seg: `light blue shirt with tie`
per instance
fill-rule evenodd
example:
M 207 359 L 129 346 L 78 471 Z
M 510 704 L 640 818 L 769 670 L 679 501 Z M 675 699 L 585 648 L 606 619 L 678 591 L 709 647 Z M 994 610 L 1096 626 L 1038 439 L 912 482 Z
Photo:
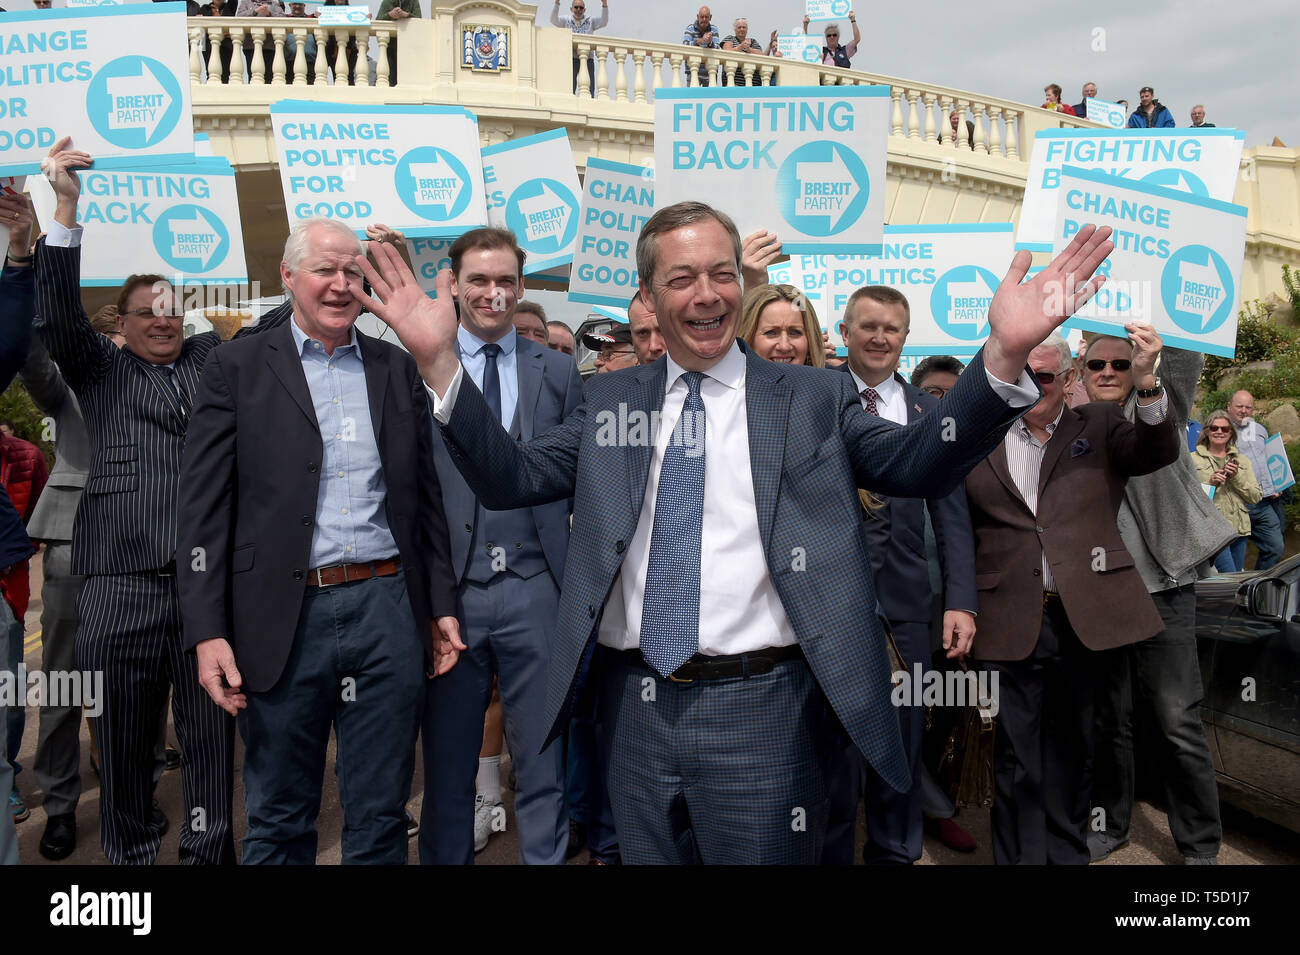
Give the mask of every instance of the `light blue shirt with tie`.
M 349 343 L 328 354 L 321 342 L 309 338 L 294 320 L 290 325 L 321 431 L 323 452 L 310 562 L 310 568 L 389 559 L 398 553 L 386 512 L 387 489 L 370 410 L 363 361 L 355 329 Z
M 519 394 L 517 348 L 517 333 L 512 329 L 496 343 L 502 349 L 497 358 L 500 386 L 502 425 L 509 429 L 514 419 Z M 486 343 L 470 332 L 462 324 L 458 331 L 458 343 L 462 367 L 482 391 L 486 361 L 483 349 Z

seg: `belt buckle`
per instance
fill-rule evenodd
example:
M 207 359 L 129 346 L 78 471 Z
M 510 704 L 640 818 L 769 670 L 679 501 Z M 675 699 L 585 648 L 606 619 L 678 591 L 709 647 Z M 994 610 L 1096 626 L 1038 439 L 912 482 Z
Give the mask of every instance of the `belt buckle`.
M 322 588 L 328 586 L 323 581 L 321 573 L 322 568 L 318 568 L 314 571 L 316 578 L 315 587 Z
M 688 684 L 694 682 L 694 678 L 681 678 L 677 676 L 675 674 L 669 674 L 668 679 L 673 682 L 681 684 Z

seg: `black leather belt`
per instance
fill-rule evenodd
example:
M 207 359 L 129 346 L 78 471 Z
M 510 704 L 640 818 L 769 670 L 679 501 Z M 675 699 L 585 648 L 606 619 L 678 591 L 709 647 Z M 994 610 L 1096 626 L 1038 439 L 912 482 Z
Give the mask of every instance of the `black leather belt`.
M 669 676 L 670 681 L 682 683 L 761 675 L 771 672 L 777 663 L 787 660 L 804 657 L 801 649 L 797 644 L 739 654 L 710 656 L 697 653 Z M 616 652 L 625 663 L 648 666 L 638 648 Z

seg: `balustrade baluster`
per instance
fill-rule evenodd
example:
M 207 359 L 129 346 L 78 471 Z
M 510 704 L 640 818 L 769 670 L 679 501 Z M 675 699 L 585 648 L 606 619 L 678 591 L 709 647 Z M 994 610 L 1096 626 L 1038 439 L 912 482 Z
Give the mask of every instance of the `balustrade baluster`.
M 611 98 L 609 89 L 607 63 L 608 56 L 610 47 L 598 45 L 595 47 L 597 56 L 597 98 L 607 100 Z
M 277 85 L 285 85 L 286 72 L 285 45 L 285 32 L 283 28 L 274 28 L 272 32 L 274 47 L 274 53 L 272 63 L 273 76 L 271 82 Z
M 644 67 L 647 56 L 643 51 L 633 50 L 632 55 L 634 67 L 634 84 L 633 101 L 637 103 L 647 103 Z
M 934 94 L 927 92 L 924 97 L 923 101 L 924 115 L 924 138 L 926 143 L 933 144 L 937 143 L 934 109 L 936 98 Z
M 230 31 L 232 46 L 232 54 L 230 68 L 230 83 L 244 86 L 243 43 L 244 27 L 232 26 Z M 213 56 L 216 56 L 216 45 L 214 44 Z M 250 81 L 251 79 L 251 67 L 250 69 Z
M 581 98 L 590 98 L 595 92 L 590 86 L 590 77 L 588 71 L 585 67 L 590 60 L 592 48 L 589 44 L 582 43 L 578 45 L 578 59 L 579 63 L 577 96 Z
M 918 90 L 908 89 L 905 92 L 908 102 L 907 121 L 907 138 L 912 139 L 920 139 L 919 124 L 919 120 L 917 112 L 917 102 L 919 95 Z
M 389 68 L 388 47 L 393 38 L 393 34 L 376 31 L 376 37 L 378 44 L 376 86 L 382 88 L 388 87 L 391 73 Z M 358 61 L 359 67 L 364 58 L 364 51 L 368 48 L 369 30 L 360 30 L 358 42 L 359 56 Z
M 985 107 L 983 103 L 972 102 L 972 108 L 975 125 L 974 138 L 974 150 L 977 152 L 987 153 L 988 149 L 984 127 L 984 115 Z
M 626 48 L 614 47 L 614 53 L 616 65 L 615 94 L 615 101 L 628 103 L 626 71 L 625 66 L 628 52 Z

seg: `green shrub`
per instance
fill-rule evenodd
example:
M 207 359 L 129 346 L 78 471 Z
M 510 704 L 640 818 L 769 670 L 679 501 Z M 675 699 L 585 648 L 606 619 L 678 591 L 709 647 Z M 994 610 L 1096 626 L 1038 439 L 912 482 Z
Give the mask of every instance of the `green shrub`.
M 1218 379 L 1226 370 L 1252 362 L 1266 360 L 1277 360 L 1287 354 L 1294 354 L 1296 350 L 1292 333 L 1272 323 L 1273 306 L 1259 300 L 1244 303 L 1239 312 L 1236 348 L 1236 354 L 1231 358 L 1207 355 L 1201 379 L 1201 385 L 1212 392 L 1216 389 Z M 1245 385 L 1241 385 L 1249 390 L 1254 390 Z
M 15 379 L 8 389 L 0 395 L 0 419 L 10 420 L 15 424 L 15 435 L 38 446 L 45 453 L 48 463 L 53 466 L 53 445 L 45 439 L 47 432 L 43 414 L 36 406 L 19 380 Z

